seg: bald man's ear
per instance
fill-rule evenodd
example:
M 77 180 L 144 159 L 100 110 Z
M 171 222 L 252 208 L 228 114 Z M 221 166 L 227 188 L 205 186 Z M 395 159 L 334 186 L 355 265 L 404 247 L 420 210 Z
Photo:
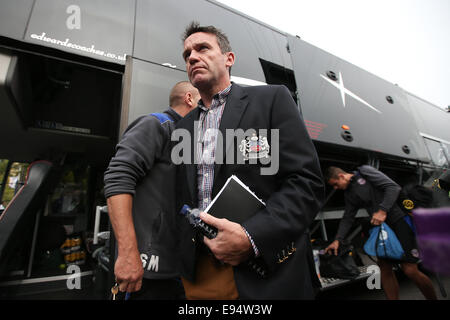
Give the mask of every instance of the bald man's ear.
M 186 92 L 184 96 L 184 100 L 185 104 L 190 106 L 192 109 L 193 105 L 193 96 L 191 92 Z

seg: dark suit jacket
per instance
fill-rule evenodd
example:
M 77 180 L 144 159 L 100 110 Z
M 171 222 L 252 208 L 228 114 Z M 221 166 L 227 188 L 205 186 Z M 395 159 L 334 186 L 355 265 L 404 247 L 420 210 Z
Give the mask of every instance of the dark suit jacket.
M 317 154 L 309 136 L 298 108 L 285 86 L 274 86 L 242 87 L 234 84 L 228 97 L 220 124 L 220 130 L 224 138 L 224 158 L 234 151 L 235 164 L 229 164 L 230 159 L 221 161 L 216 157 L 213 191 L 212 198 L 216 195 L 229 177 L 234 174 L 246 184 L 259 197 L 266 203 L 266 207 L 242 223 L 253 239 L 261 255 L 259 259 L 267 270 L 268 276 L 264 279 L 244 263 L 233 268 L 240 299 L 310 299 L 314 297 L 312 281 L 317 279 L 313 262 L 308 229 L 319 210 L 324 198 L 324 185 Z M 272 162 L 276 160 L 276 153 L 279 152 L 279 168 L 275 175 L 261 175 L 261 168 L 267 168 L 274 164 L 250 163 L 246 161 L 242 164 L 243 154 L 238 150 L 242 140 L 236 138 L 226 139 L 226 129 L 260 130 L 258 136 L 267 136 L 269 144 Z M 197 238 L 192 228 L 181 216 L 178 220 L 182 239 L 180 249 L 182 254 L 181 273 L 185 278 L 193 280 L 195 275 L 195 260 L 201 240 Z M 197 208 L 197 166 L 192 162 L 178 166 L 177 175 L 178 208 L 186 204 Z M 194 121 L 198 120 L 200 112 L 198 108 L 179 121 L 177 127 L 188 130 L 194 138 Z M 273 138 L 270 129 L 278 129 L 279 139 Z

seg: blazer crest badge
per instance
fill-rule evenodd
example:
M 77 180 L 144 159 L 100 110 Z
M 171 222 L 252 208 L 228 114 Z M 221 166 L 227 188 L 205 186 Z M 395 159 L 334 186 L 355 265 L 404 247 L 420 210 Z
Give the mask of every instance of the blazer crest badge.
M 254 132 L 251 137 L 247 137 L 241 141 L 239 149 L 243 155 L 244 160 L 254 159 L 269 158 L 270 147 L 266 136 L 257 136 Z

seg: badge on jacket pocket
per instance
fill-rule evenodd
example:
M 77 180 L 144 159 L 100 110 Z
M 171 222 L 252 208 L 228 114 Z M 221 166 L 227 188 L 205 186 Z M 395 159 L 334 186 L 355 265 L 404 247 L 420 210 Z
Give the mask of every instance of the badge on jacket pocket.
M 256 159 L 269 158 L 270 147 L 266 136 L 257 136 L 254 132 L 251 137 L 247 137 L 241 141 L 239 149 L 243 155 L 244 160 Z

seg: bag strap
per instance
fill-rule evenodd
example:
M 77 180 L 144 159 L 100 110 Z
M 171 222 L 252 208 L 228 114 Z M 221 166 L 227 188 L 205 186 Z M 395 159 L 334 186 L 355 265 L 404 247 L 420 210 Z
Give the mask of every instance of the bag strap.
M 380 227 L 375 243 L 375 252 L 378 259 L 378 252 L 377 248 L 380 240 L 383 246 L 385 257 L 388 257 L 387 252 L 386 243 L 384 237 L 382 233 L 384 229 L 383 226 L 384 223 L 383 222 L 380 226 Z M 381 239 L 380 237 L 381 234 Z
M 379 243 L 381 240 L 381 245 L 382 243 L 384 249 L 385 257 L 387 257 L 387 254 L 386 243 L 383 235 L 382 232 L 384 230 L 383 226 L 383 222 L 379 227 L 380 227 L 378 233 L 378 234 L 376 238 L 375 245 L 375 249 L 376 257 L 379 258 L 378 254 L 378 250 L 376 249 L 379 247 Z
M 152 113 L 148 115 L 150 115 L 156 117 L 160 122 L 162 124 L 167 121 L 169 121 L 173 122 L 173 119 L 168 115 L 164 113 Z
M 374 249 L 377 259 L 379 258 L 378 255 L 378 249 L 377 251 L 380 235 L 381 231 L 381 227 L 380 227 L 377 235 L 375 243 L 375 247 Z
M 382 237 L 383 244 L 385 256 L 386 257 L 388 256 L 387 253 L 386 243 L 384 237 Z M 382 223 L 380 227 L 381 232 L 380 230 L 381 234 L 383 230 L 384 230 L 383 225 L 385 223 Z

